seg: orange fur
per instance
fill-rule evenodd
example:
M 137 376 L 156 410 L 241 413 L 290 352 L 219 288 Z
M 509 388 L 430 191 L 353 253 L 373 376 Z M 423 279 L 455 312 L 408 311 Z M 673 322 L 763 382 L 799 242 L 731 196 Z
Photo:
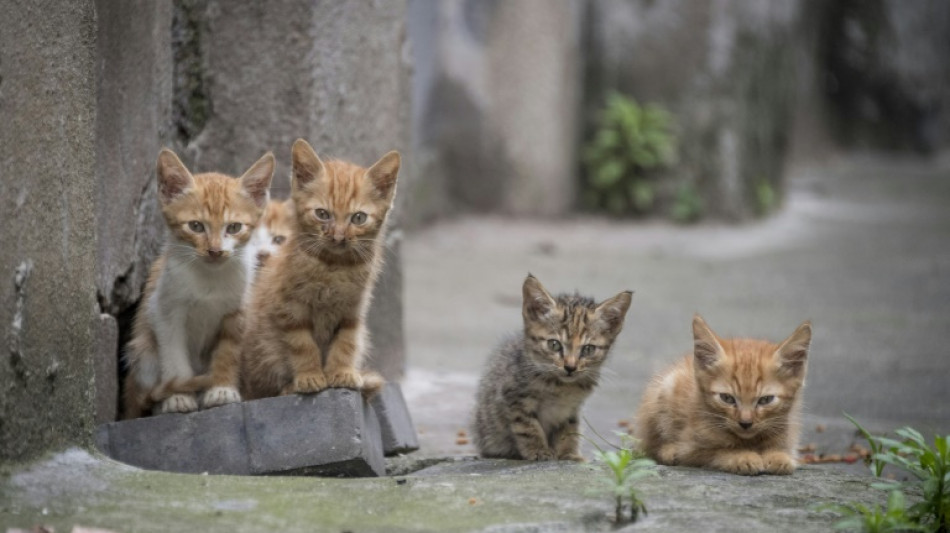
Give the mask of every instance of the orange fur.
M 794 470 L 799 427 L 799 413 L 811 335 L 811 324 L 805 321 L 788 339 L 777 345 L 766 341 L 746 339 L 719 339 L 698 315 L 693 320 L 694 353 L 655 378 L 645 392 L 637 417 L 637 435 L 646 454 L 662 464 L 707 467 L 744 475 L 767 474 L 789 474 Z
M 247 333 L 241 360 L 241 393 L 249 399 L 296 393 L 313 393 L 329 387 L 378 389 L 382 384 L 377 374 L 362 374 L 362 363 L 367 347 L 365 320 L 373 286 L 381 268 L 381 251 L 386 217 L 392 204 L 400 161 L 398 153 L 390 152 L 369 169 L 341 161 L 322 161 L 302 138 L 293 145 L 292 186 L 295 226 L 285 251 L 271 260 L 255 282 L 247 309 Z
M 241 334 L 240 302 L 246 287 L 247 275 L 239 255 L 259 220 L 265 204 L 274 166 L 273 155 L 266 154 L 238 179 L 217 173 L 191 174 L 172 151 L 166 149 L 160 153 L 157 166 L 160 205 L 169 231 L 165 251 L 153 264 L 133 326 L 133 334 L 125 352 L 129 372 L 125 382 L 123 398 L 123 417 L 130 418 L 150 414 L 156 403 L 162 412 L 186 412 L 198 408 L 195 393 L 211 387 L 202 400 L 207 407 L 237 400 L 237 357 Z M 191 380 L 195 375 L 209 373 L 209 381 Z

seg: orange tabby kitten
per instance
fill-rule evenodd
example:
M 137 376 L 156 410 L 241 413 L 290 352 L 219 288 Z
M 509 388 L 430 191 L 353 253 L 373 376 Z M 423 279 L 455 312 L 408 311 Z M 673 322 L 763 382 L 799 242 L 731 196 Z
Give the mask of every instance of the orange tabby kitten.
M 645 392 L 638 414 L 637 433 L 646 454 L 662 464 L 707 467 L 743 475 L 770 474 L 789 474 L 794 470 L 799 427 L 799 413 L 811 335 L 810 322 L 801 324 L 790 337 L 778 345 L 766 341 L 746 339 L 719 339 L 698 314 L 693 321 L 694 353 L 654 379 Z
M 285 250 L 260 272 L 254 286 L 248 307 L 246 344 L 241 357 L 241 391 L 244 397 L 250 399 L 294 393 L 314 393 L 331 386 L 366 390 L 381 387 L 380 378 L 373 374 L 361 374 L 361 366 L 367 342 L 365 318 L 373 286 L 380 270 L 384 225 L 394 197 L 401 156 L 396 152 L 389 152 L 368 169 L 342 161 L 321 161 L 308 143 L 301 139 L 295 142 L 292 151 L 292 200 L 295 214 L 295 226 Z
M 217 173 L 191 174 L 172 151 L 165 149 L 160 153 L 157 166 L 160 204 L 169 231 L 164 252 L 154 263 L 133 326 L 133 335 L 126 352 L 129 371 L 124 388 L 124 418 L 134 418 L 149 413 L 157 403 L 159 412 L 189 412 L 199 408 L 195 393 L 209 387 L 202 400 L 205 408 L 241 400 L 235 386 L 241 330 L 239 310 L 248 276 L 240 255 L 260 217 L 266 202 L 275 162 L 270 152 L 262 157 L 239 180 Z

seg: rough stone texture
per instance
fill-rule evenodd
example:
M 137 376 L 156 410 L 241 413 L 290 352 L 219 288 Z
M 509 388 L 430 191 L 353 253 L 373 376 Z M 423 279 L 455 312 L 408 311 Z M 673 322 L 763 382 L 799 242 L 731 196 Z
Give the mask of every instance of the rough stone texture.
M 389 456 L 408 453 L 417 450 L 419 446 L 416 431 L 399 385 L 390 381 L 384 388 L 372 401 L 371 404 L 378 417 L 381 428 L 382 443 L 384 455 Z
M 415 62 L 413 137 L 422 180 L 415 192 L 414 221 L 458 211 L 499 211 L 516 214 L 555 215 L 568 211 L 574 204 L 577 135 L 581 78 L 581 39 L 582 1 L 551 2 L 540 0 L 521 0 L 505 2 L 410 0 L 409 28 Z
M 95 376 L 96 410 L 95 421 L 97 425 L 115 420 L 117 416 L 119 382 L 118 371 L 118 362 L 116 358 L 116 348 L 118 344 L 118 327 L 115 318 L 111 315 L 103 313 L 99 315 L 99 321 L 96 336 L 98 343 L 98 348 L 95 354 Z
M 131 465 L 147 469 L 186 473 L 202 473 L 244 475 L 254 473 L 250 466 L 247 437 L 245 431 L 245 419 L 244 404 L 237 403 L 189 414 L 170 414 L 110 423 L 98 429 L 109 433 L 108 446 L 100 449 L 115 459 Z M 101 444 L 104 439 L 97 436 L 97 444 Z
M 172 68 L 171 43 L 172 2 L 134 3 L 96 0 L 98 19 L 97 61 L 96 172 L 96 206 L 98 239 L 96 281 L 102 311 L 117 316 L 126 311 L 138 301 L 152 262 L 159 252 L 164 239 L 164 222 L 158 207 L 155 171 L 157 155 L 162 146 L 172 146 L 171 125 Z M 116 356 L 114 349 L 111 357 L 114 365 Z
M 950 68 L 946 58 L 950 43 L 950 4 L 936 0 L 905 2 L 898 0 L 842 0 L 834 2 L 807 1 L 802 27 L 810 30 L 809 54 L 801 68 L 815 71 L 813 87 L 806 87 L 806 96 L 816 91 L 821 99 L 820 108 L 836 139 L 846 147 L 897 149 L 928 153 L 950 146 Z
M 315 395 L 294 395 L 244 402 L 251 473 L 307 475 L 365 476 L 385 474 L 379 422 L 375 414 L 358 392 L 344 389 L 331 389 Z
M 398 253 L 399 228 L 413 179 L 408 153 L 409 113 L 409 70 L 405 47 L 405 2 L 322 2 L 299 0 L 267 4 L 199 0 L 178 3 L 178 16 L 189 21 L 190 27 L 199 33 L 196 46 L 202 90 L 197 96 L 208 101 L 197 107 L 211 110 L 201 130 L 188 140 L 185 162 L 199 169 L 214 169 L 238 174 L 268 150 L 274 151 L 278 164 L 274 186 L 274 197 L 287 196 L 291 145 L 296 138 L 306 138 L 322 156 L 338 157 L 368 166 L 393 148 L 404 154 L 395 208 L 390 219 L 389 251 L 384 272 L 377 285 L 369 326 L 376 341 L 370 361 L 388 379 L 398 379 L 403 374 L 404 344 L 402 333 L 401 265 Z
M 70 531 L 75 524 L 118 531 L 162 532 L 166 531 L 249 532 L 278 530 L 282 532 L 399 531 L 617 531 L 608 517 L 612 510 L 612 499 L 606 487 L 603 464 L 531 463 L 508 461 L 457 461 L 427 469 L 424 474 L 392 478 L 341 479 L 296 477 L 189 476 L 137 470 L 72 449 L 42 462 L 13 470 L 12 475 L 0 478 L 0 526 L 27 528 L 43 523 L 61 531 Z M 624 531 L 718 531 L 825 532 L 831 530 L 834 514 L 814 511 L 815 504 L 857 502 L 868 505 L 885 503 L 886 493 L 869 487 L 873 479 L 846 474 L 829 467 L 805 467 L 788 476 L 743 477 L 689 468 L 658 468 L 658 476 L 637 481 L 641 496 L 650 514 Z
M 634 96 L 640 103 L 657 102 L 672 111 L 677 123 L 679 158 L 659 192 L 668 203 L 676 188 L 686 183 L 699 189 L 705 201 L 705 215 L 731 219 L 745 218 L 760 212 L 757 189 L 768 184 L 778 193 L 782 190 L 783 165 L 792 119 L 795 85 L 795 33 L 801 2 L 749 2 L 726 0 L 718 2 L 593 0 L 589 5 L 588 42 L 585 105 L 587 120 L 592 122 L 610 90 Z
M 0 334 L 4 348 L 0 354 L 0 460 L 25 458 L 72 443 L 90 443 L 96 413 L 95 370 L 98 324 L 95 281 L 96 219 L 95 117 L 96 113 L 96 17 L 91 0 L 18 2 L 14 8 L 4 10 L 5 21 L 0 36 L 0 251 Z
M 95 442 L 102 452 L 122 462 L 147 469 L 176 472 L 242 475 L 259 474 L 327 475 L 334 476 L 372 476 L 385 474 L 380 425 L 375 413 L 356 391 L 332 389 L 316 395 L 294 395 L 233 404 L 189 414 L 170 414 L 106 424 L 98 428 Z

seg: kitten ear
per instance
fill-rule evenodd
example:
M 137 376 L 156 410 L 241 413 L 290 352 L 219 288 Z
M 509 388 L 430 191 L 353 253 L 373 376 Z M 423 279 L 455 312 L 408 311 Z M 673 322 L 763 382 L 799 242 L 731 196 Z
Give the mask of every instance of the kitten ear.
M 724 350 L 714 332 L 708 326 L 700 315 L 695 314 L 692 325 L 694 340 L 694 364 L 698 370 L 708 370 L 715 366 L 724 354 Z
M 555 301 L 536 278 L 530 273 L 525 280 L 523 286 L 523 317 L 527 320 L 537 320 L 546 316 L 552 312 L 556 305 Z
M 401 159 L 400 154 L 396 151 L 390 151 L 372 166 L 368 169 L 366 174 L 383 200 L 391 201 L 395 191 L 398 172 L 400 167 Z
M 806 363 L 812 335 L 811 325 L 809 321 L 806 321 L 797 328 L 793 334 L 780 344 L 779 348 L 775 351 L 775 358 L 778 365 L 780 374 L 789 377 L 798 377 L 803 375 Z
M 595 316 L 597 320 L 605 324 L 608 331 L 615 335 L 620 333 L 624 322 L 625 316 L 630 306 L 633 293 L 632 291 L 624 291 L 598 305 L 595 311 Z
M 193 176 L 187 169 L 174 152 L 164 147 L 160 152 L 157 163 L 157 170 L 159 189 L 159 197 L 163 205 L 167 205 L 175 199 L 194 187 L 195 183 Z
M 257 207 L 263 208 L 269 199 L 269 188 L 273 177 L 275 165 L 275 160 L 272 152 L 268 152 L 256 162 L 240 178 L 242 190 L 250 197 Z
M 304 139 L 297 139 L 293 145 L 292 150 L 292 171 L 291 175 L 292 189 L 301 188 L 324 176 L 326 172 L 325 166 L 313 149 Z

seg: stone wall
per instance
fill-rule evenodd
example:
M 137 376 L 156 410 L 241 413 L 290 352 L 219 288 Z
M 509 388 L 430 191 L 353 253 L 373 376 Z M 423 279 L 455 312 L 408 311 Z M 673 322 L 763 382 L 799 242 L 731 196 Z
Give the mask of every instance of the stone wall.
M 581 36 L 583 1 L 514 0 L 501 2 L 477 0 L 409 0 L 409 26 L 414 59 L 413 136 L 421 180 L 413 198 L 413 217 L 417 220 L 465 211 L 551 216 L 567 212 L 574 207 L 582 66 Z
M 765 188 L 780 192 L 795 94 L 795 37 L 801 2 L 756 2 L 725 0 L 712 2 L 631 0 L 593 0 L 589 3 L 585 117 L 590 122 L 612 89 L 634 97 L 641 103 L 660 103 L 673 113 L 677 126 L 679 158 L 667 179 L 666 197 L 671 196 L 672 187 L 687 184 L 694 186 L 704 199 L 706 216 L 731 219 L 747 218 L 760 211 L 758 191 Z
M 239 173 L 269 149 L 278 156 L 277 196 L 287 192 L 291 141 L 306 137 L 320 153 L 370 164 L 391 148 L 407 152 L 409 125 L 409 72 L 405 42 L 405 2 L 314 3 L 303 0 L 268 4 L 186 0 L 132 4 L 107 0 L 30 1 L 9 12 L 11 27 L 0 33 L 0 261 L 0 320 L 6 349 L 0 363 L 0 459 L 25 458 L 69 444 L 87 444 L 95 423 L 115 417 L 118 374 L 117 350 L 140 295 L 149 264 L 160 251 L 165 229 L 156 205 L 154 166 L 159 147 L 172 146 L 193 170 Z M 370 324 L 375 341 L 375 364 L 388 378 L 400 378 L 404 367 L 399 228 L 414 175 L 406 153 L 388 249 L 387 266 L 377 288 Z
M 4 346 L 0 363 L 0 459 L 23 458 L 71 443 L 87 443 L 94 427 L 95 380 L 94 365 L 99 313 L 96 302 L 97 203 L 96 199 L 96 11 L 92 1 L 37 0 L 5 10 L 4 30 L 0 34 L 0 279 L 0 327 Z

